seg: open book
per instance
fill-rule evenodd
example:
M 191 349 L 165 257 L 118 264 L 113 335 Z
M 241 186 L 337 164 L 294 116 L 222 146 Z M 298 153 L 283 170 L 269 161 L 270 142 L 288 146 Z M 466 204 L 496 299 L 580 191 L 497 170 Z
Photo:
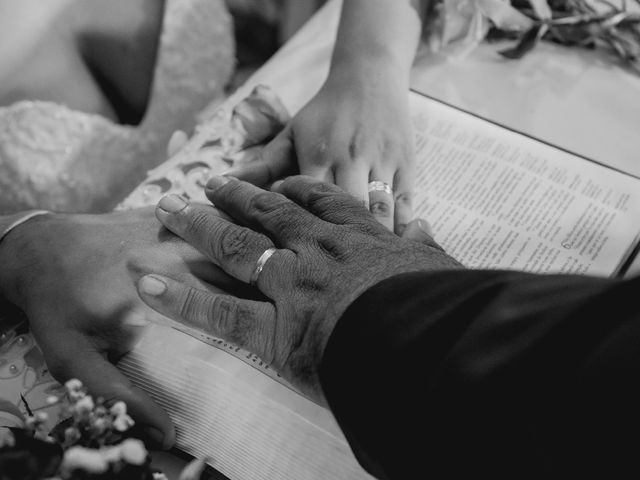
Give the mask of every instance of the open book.
M 417 148 L 416 215 L 431 221 L 437 241 L 450 253 L 471 268 L 516 269 L 542 273 L 561 272 L 610 276 L 620 273 L 638 245 L 640 229 L 640 180 L 509 130 L 413 92 L 410 96 Z M 173 330 L 156 326 L 119 366 L 139 386 L 148 391 L 170 414 L 177 424 L 179 446 L 191 454 L 211 457 L 213 466 L 232 479 L 351 479 L 370 478 L 358 465 L 331 413 L 298 394 L 260 359 L 224 341 L 175 325 Z M 158 178 L 199 162 L 208 163 L 207 172 L 226 169 L 216 158 L 224 155 L 224 142 L 210 139 L 220 133 L 220 127 L 201 129 L 171 162 L 151 174 L 150 183 L 158 185 Z M 191 190 L 190 196 L 205 201 L 201 191 Z M 129 201 L 140 201 L 144 186 Z M 219 121 L 230 118 L 228 112 L 218 114 Z M 169 190 L 180 191 L 179 181 Z

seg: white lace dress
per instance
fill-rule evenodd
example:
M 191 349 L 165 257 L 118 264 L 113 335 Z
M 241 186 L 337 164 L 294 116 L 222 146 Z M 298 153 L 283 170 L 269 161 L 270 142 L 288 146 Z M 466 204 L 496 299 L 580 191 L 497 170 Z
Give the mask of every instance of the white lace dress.
M 230 17 L 223 0 L 167 0 L 149 106 L 142 122 L 136 127 L 118 125 L 98 115 L 79 112 L 51 102 L 22 101 L 0 109 L 0 214 L 32 208 L 40 208 L 69 212 L 97 212 L 110 210 L 144 179 L 146 172 L 166 159 L 165 149 L 171 133 L 176 129 L 191 130 L 198 112 L 217 98 L 221 99 L 234 67 L 234 43 Z

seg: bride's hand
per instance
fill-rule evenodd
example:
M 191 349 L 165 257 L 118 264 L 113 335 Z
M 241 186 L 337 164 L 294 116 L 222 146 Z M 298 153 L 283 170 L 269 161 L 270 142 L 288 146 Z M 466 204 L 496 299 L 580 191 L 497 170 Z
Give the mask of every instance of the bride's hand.
M 334 183 L 361 200 L 385 226 L 400 233 L 413 216 L 411 203 L 413 186 L 412 178 L 414 170 L 414 145 L 408 108 L 407 90 L 402 80 L 396 78 L 389 67 L 373 64 L 362 67 L 346 68 L 332 73 L 317 95 L 298 113 L 288 127 L 264 149 L 261 160 L 230 171 L 227 175 L 262 185 L 267 184 L 295 171 L 296 159 L 299 173 Z M 382 181 L 391 187 L 393 195 L 380 191 L 368 192 L 368 183 L 375 180 Z M 256 171 L 268 172 L 269 176 L 256 175 Z
M 152 209 L 102 215 L 49 215 L 35 218 L 14 230 L 0 243 L 0 293 L 27 314 L 32 332 L 41 348 L 52 374 L 60 381 L 78 377 L 93 395 L 103 397 L 108 401 L 118 399 L 126 402 L 142 431 L 162 446 L 167 447 L 173 444 L 175 436 L 172 424 L 166 413 L 110 363 L 129 351 L 149 321 L 161 318 L 140 301 L 136 291 L 137 272 L 153 266 L 178 277 L 193 285 L 203 285 L 194 276 L 225 286 L 227 277 L 191 247 L 181 242 L 157 223 Z

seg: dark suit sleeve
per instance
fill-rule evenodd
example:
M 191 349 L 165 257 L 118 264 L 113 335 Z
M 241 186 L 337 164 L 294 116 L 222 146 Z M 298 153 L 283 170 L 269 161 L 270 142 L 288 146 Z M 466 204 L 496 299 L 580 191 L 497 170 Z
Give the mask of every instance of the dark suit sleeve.
M 328 343 L 321 368 L 321 383 L 331 408 L 361 464 L 379 479 L 450 478 L 604 478 L 639 477 L 640 463 L 640 278 L 623 281 L 567 276 L 540 276 L 511 272 L 469 271 L 407 274 L 393 277 L 370 289 L 351 305 L 338 323 Z

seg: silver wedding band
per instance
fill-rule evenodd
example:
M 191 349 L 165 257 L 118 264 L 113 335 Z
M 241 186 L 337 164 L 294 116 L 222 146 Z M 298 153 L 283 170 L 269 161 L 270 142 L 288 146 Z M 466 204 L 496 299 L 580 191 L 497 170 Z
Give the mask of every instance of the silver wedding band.
M 257 285 L 258 279 L 266 263 L 270 258 L 277 250 L 274 248 L 268 248 L 259 258 L 256 263 L 254 270 L 250 278 L 250 282 L 249 283 L 253 286 Z
M 388 183 L 380 181 L 371 181 L 368 185 L 368 193 L 375 192 L 383 192 L 389 195 L 393 196 L 393 191 L 391 187 Z

